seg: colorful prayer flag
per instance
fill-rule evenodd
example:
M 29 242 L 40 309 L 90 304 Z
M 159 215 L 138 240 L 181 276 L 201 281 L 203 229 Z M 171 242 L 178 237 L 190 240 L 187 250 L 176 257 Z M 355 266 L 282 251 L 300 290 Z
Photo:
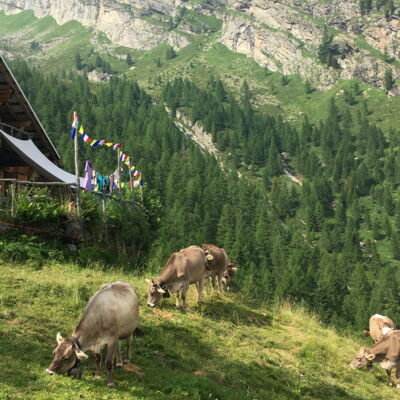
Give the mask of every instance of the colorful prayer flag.
M 97 147 L 99 145 L 100 141 L 101 140 L 97 140 L 95 139 L 91 142 L 90 146 L 93 147 Z
M 91 139 L 85 132 L 82 137 L 82 140 L 86 143 L 90 142 L 91 140 Z
M 70 135 L 70 138 L 73 140 L 75 137 L 77 130 L 79 122 L 79 118 L 77 112 L 74 111 L 72 115 L 72 127 Z
M 79 132 L 82 136 L 84 133 L 84 129 L 82 125 L 81 124 L 79 131 Z
M 119 143 L 117 143 L 113 145 L 113 149 L 116 150 L 118 147 L 118 150 L 121 146 L 121 144 Z

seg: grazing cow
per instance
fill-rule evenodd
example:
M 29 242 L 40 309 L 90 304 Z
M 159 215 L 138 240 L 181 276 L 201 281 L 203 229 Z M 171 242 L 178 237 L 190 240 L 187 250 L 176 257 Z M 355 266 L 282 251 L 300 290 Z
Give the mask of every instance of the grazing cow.
M 200 304 L 202 300 L 202 295 L 203 279 L 206 274 L 206 266 L 207 260 L 212 258 L 210 255 L 206 256 L 203 250 L 197 246 L 191 246 L 172 254 L 161 272 L 157 278 L 152 280 L 146 279 L 148 283 L 148 298 L 147 303 L 149 307 L 155 307 L 159 302 L 162 297 L 170 297 L 169 291 L 176 293 L 176 307 L 179 308 L 179 292 L 180 290 L 183 303 L 183 308 L 187 308 L 186 301 L 186 294 L 190 284 L 195 284 L 198 292 L 197 302 Z
M 379 363 L 386 371 L 387 375 L 387 384 L 391 386 L 393 384 L 390 378 L 392 368 L 396 368 L 396 379 L 397 377 L 396 387 L 400 389 L 400 330 L 394 330 L 391 334 L 383 336 L 383 338 L 372 346 L 366 349 L 362 348 L 358 351 L 354 359 L 350 363 L 350 367 L 358 369 L 368 366 L 371 362 Z
M 206 255 L 212 255 L 212 260 L 208 261 L 206 267 L 207 271 L 207 275 L 211 277 L 213 288 L 215 285 L 215 279 L 217 278 L 219 292 L 224 292 L 224 287 L 228 287 L 228 284 L 237 270 L 232 261 L 228 257 L 224 249 L 216 246 L 212 244 L 203 244 L 202 248 Z
M 230 286 L 229 285 L 235 274 L 237 270 L 237 268 L 235 267 L 228 267 L 224 272 L 223 276 L 222 281 L 223 288 L 229 291 L 230 290 Z
M 389 318 L 380 314 L 376 314 L 370 317 L 369 324 L 369 331 L 362 331 L 366 334 L 371 336 L 375 343 L 379 342 L 387 333 L 391 332 L 396 329 L 394 322 Z
M 56 337 L 57 345 L 53 352 L 54 358 L 45 373 L 52 374 L 57 373 L 61 374 L 66 372 L 76 376 L 80 375 L 79 360 L 89 358 L 83 351 L 90 350 L 95 353 L 96 365 L 96 377 L 100 377 L 101 349 L 107 344 L 106 366 L 108 370 L 107 386 L 113 387 L 112 369 L 115 359 L 118 366 L 122 366 L 122 362 L 119 350 L 119 339 L 126 339 L 127 347 L 124 362 L 130 362 L 130 347 L 131 337 L 137 326 L 139 312 L 137 296 L 134 289 L 130 284 L 118 281 L 114 283 L 104 285 L 90 299 L 80 320 L 69 339 L 64 339 L 59 332 Z

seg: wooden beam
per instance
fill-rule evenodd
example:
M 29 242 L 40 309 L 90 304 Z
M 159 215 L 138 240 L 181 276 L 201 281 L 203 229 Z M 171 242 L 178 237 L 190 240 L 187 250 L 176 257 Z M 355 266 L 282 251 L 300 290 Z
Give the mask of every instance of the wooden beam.
M 10 88 L 6 89 L 0 89 L 0 101 L 3 101 L 8 100 L 12 97 L 13 93 L 13 90 Z
M 12 117 L 12 118 L 16 120 L 17 118 L 17 116 L 11 105 L 9 103 L 5 102 L 4 105 L 7 110 Z
M 17 128 L 25 128 L 32 125 L 32 121 L 30 120 L 26 120 L 24 121 L 9 121 L 7 122 L 8 124 Z

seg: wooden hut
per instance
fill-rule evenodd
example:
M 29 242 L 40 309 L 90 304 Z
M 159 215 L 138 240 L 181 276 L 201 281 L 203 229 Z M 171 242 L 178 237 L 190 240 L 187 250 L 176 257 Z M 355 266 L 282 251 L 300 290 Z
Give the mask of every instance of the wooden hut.
M 23 155 L 24 149 L 15 144 L 20 142 L 11 143 L 9 137 L 25 141 L 31 139 L 33 145 L 53 164 L 62 168 L 62 163 L 59 155 L 39 120 L 4 59 L 0 55 L 0 170 L 0 178 L 12 178 L 24 181 L 47 181 L 53 178 L 45 173 L 32 162 L 29 157 Z

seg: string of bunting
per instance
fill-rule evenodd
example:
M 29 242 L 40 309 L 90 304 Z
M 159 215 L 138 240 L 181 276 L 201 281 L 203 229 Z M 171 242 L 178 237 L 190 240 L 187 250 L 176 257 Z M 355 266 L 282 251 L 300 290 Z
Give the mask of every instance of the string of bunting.
M 142 186 L 141 174 L 133 164 L 129 156 L 121 151 L 121 143 L 113 143 L 106 140 L 102 140 L 94 139 L 90 138 L 85 131 L 81 123 L 79 130 L 78 132 L 79 121 L 78 113 L 73 112 L 72 117 L 72 126 L 70 138 L 74 139 L 77 132 L 79 133 L 83 142 L 87 143 L 94 148 L 100 146 L 112 147 L 114 151 L 118 149 L 118 154 L 120 161 L 127 165 L 131 175 L 136 179 L 134 183 L 135 186 Z

